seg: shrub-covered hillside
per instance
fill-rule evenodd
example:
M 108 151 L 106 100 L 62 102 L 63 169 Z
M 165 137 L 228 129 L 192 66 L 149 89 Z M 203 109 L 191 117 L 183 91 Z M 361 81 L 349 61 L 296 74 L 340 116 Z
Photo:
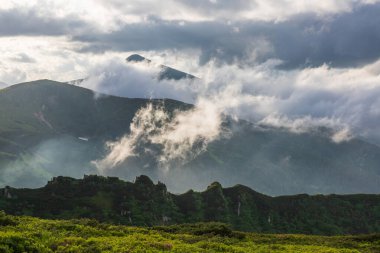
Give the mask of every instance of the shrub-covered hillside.
M 87 219 L 79 220 L 46 220 L 35 218 L 10 216 L 0 213 L 0 252 L 89 252 L 93 253 L 100 252 L 187 252 L 191 253 L 200 252 L 287 252 L 329 252 L 333 253 L 376 252 L 380 251 L 380 235 L 333 237 L 327 237 L 296 235 L 270 235 L 235 232 L 229 229 L 229 227 L 221 223 L 201 223 L 189 225 L 162 227 L 145 228 L 111 225 Z
M 86 176 L 82 179 L 75 179 L 67 177 L 61 177 L 53 178 L 45 187 L 37 189 L 18 189 L 7 187 L 0 190 L 0 209 L 12 215 L 26 215 L 44 218 L 64 219 L 83 218 L 91 218 L 110 223 L 138 226 L 151 226 L 187 223 L 216 221 L 230 224 L 235 230 L 269 233 L 292 233 L 326 235 L 332 235 L 374 233 L 380 233 L 380 195 L 300 195 L 276 197 L 272 197 L 261 194 L 247 187 L 240 185 L 229 188 L 224 188 L 217 182 L 212 183 L 204 192 L 189 191 L 180 195 L 170 194 L 163 183 L 154 184 L 150 178 L 146 176 L 137 177 L 134 183 L 113 178 L 97 176 Z

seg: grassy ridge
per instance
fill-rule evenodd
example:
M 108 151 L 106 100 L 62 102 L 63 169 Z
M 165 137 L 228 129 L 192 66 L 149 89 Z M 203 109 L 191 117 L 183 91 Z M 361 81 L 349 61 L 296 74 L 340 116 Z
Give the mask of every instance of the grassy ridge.
M 142 228 L 117 225 L 111 225 L 87 219 L 66 221 L 60 220 L 46 220 L 35 218 L 10 216 L 0 212 L 0 252 L 126 252 L 161 252 L 165 251 L 176 252 L 332 252 L 380 252 L 380 235 L 333 237 L 310 236 L 300 235 L 271 235 L 235 232 L 222 223 L 203 223 L 165 227 Z

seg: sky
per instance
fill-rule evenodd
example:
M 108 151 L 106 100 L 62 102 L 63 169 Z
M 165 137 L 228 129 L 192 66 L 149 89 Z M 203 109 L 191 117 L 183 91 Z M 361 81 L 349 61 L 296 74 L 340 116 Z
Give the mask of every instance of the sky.
M 215 104 L 218 111 L 265 124 L 285 127 L 296 132 L 304 131 L 315 126 L 326 125 L 337 129 L 333 138 L 338 141 L 358 136 L 380 142 L 380 25 L 380 0 L 328 0 L 324 1 L 304 0 L 175 0 L 158 1 L 154 0 L 33 0 L 3 0 L 0 7 L 0 88 L 17 83 L 39 79 L 50 79 L 61 81 L 89 78 L 83 85 L 99 92 L 129 97 L 168 97 L 195 104 L 206 97 Z M 129 66 L 124 59 L 135 52 L 153 60 L 157 64 L 165 64 L 200 77 L 202 82 L 190 86 L 185 83 L 159 82 L 153 78 L 157 66 Z
M 234 65 L 242 67 L 253 67 L 271 60 L 281 61 L 278 67 L 287 70 L 317 67 L 326 64 L 333 68 L 358 68 L 377 61 L 380 56 L 379 0 L 329 0 L 325 1 L 303 0 L 290 1 L 286 0 L 239 0 L 235 1 L 219 0 L 179 0 L 175 1 L 137 0 L 124 1 L 120 0 L 53 0 L 3 0 L 0 8 L 0 81 L 9 84 L 44 78 L 64 81 L 84 77 L 97 64 L 116 57 L 126 57 L 131 53 L 137 52 L 156 60 L 199 75 L 205 74 L 202 68 L 211 62 L 218 65 Z

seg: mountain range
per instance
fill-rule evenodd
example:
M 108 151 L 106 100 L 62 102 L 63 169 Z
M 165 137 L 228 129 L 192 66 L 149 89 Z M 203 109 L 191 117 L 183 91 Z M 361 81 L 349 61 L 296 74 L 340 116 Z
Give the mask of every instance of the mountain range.
M 359 138 L 337 143 L 329 138 L 329 129 L 320 128 L 308 133 L 294 133 L 285 129 L 260 125 L 243 120 L 236 120 L 226 117 L 222 125 L 230 131 L 229 136 L 220 138 L 208 144 L 206 150 L 185 163 L 172 168 L 163 174 L 157 164 L 142 153 L 138 153 L 132 158 L 114 168 L 101 173 L 130 180 L 139 175 L 146 174 L 154 179 L 164 181 L 172 192 L 182 192 L 191 188 L 198 190 L 203 189 L 212 181 L 216 180 L 227 186 L 243 184 L 269 195 L 280 195 L 306 193 L 319 194 L 380 193 L 380 147 Z M 191 109 L 193 105 L 169 99 L 148 99 L 117 97 L 103 94 L 75 85 L 47 80 L 36 81 L 17 84 L 0 90 L 0 186 L 10 185 L 16 187 L 41 187 L 48 180 L 55 176 L 69 176 L 79 178 L 86 174 L 100 174 L 93 161 L 103 158 L 107 152 L 106 142 L 118 140 L 126 134 L 130 133 L 130 126 L 137 111 L 149 104 L 160 106 L 170 114 L 177 110 L 184 111 Z M 196 77 L 163 65 L 164 78 L 194 78 Z M 134 54 L 126 61 L 146 61 L 147 59 Z

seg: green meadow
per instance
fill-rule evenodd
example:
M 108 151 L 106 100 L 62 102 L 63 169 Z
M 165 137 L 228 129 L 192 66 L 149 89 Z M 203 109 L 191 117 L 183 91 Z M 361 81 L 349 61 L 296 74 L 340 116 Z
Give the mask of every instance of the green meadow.
M 380 252 L 380 234 L 356 236 L 316 236 L 277 234 L 263 234 L 236 232 L 223 223 L 202 223 L 143 228 L 120 225 L 114 225 L 103 223 L 90 219 L 66 220 L 51 220 L 20 216 L 11 216 L 1 212 L 0 217 L 0 252 L 123 252 L 187 252 L 191 253 L 198 252 L 288 252 L 328 252 L 332 253 L 339 252 L 345 253 L 354 252 Z

